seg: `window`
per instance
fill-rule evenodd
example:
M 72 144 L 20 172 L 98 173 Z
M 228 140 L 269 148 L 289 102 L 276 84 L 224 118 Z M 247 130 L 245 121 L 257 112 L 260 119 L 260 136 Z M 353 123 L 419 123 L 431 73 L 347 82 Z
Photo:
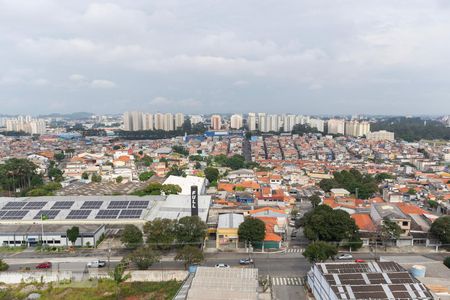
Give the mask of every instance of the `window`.
M 407 221 L 403 221 L 402 224 L 404 226 L 408 226 L 409 222 Z

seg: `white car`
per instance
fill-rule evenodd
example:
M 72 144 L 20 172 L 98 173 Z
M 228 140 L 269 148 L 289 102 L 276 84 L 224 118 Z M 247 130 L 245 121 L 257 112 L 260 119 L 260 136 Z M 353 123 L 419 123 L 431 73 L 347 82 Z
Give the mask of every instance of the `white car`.
M 106 261 L 101 260 L 98 260 L 90 262 L 87 264 L 87 267 L 92 268 L 100 268 L 105 266 L 106 265 Z
M 231 267 L 227 264 L 219 263 L 220 264 L 216 264 L 215 267 L 218 268 L 229 268 Z
M 340 260 L 344 260 L 353 259 L 353 256 L 350 254 L 342 254 L 338 256 L 337 259 Z

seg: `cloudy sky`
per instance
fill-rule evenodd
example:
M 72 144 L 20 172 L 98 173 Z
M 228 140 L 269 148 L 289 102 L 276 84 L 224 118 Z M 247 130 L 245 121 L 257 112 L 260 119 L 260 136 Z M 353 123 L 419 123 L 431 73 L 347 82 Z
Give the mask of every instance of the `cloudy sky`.
M 0 113 L 14 114 L 18 113 L 37 114 L 41 113 L 87 111 L 97 113 L 118 113 L 128 110 L 195 113 L 263 111 L 276 113 L 289 112 L 308 114 L 450 114 L 450 0 L 376 0 L 329 0 L 288 0 L 284 1 L 266 0 L 130 0 L 126 1 L 0 0 Z

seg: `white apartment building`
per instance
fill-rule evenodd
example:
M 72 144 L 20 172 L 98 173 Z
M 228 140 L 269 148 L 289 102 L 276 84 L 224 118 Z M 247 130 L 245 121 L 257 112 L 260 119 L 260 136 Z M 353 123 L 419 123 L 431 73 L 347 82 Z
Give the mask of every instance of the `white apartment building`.
M 172 114 L 171 113 L 168 113 L 164 114 L 164 128 L 162 128 L 166 131 L 173 131 L 174 129 L 174 119 Z
M 242 115 L 238 114 L 233 114 L 230 119 L 230 128 L 233 129 L 239 129 L 243 127 L 243 119 Z
M 201 123 L 203 122 L 203 118 L 199 115 L 192 115 L 191 114 L 190 119 L 192 125 L 196 124 Z
M 351 136 L 360 137 L 366 135 L 370 132 L 370 123 L 366 121 L 362 121 L 352 120 L 351 121 L 347 121 L 345 125 L 345 134 Z
M 268 131 L 272 131 L 277 132 L 279 131 L 281 126 L 280 127 L 279 119 L 278 115 L 268 115 L 267 118 L 267 125 Z
M 18 132 L 22 131 L 26 133 L 33 134 L 46 134 L 46 125 L 45 120 L 41 119 L 34 119 L 29 116 L 24 117 L 20 116 L 17 118 L 13 118 L 5 120 L 6 131 L 18 131 Z
M 268 132 L 267 124 L 266 113 L 258 113 L 258 125 L 259 131 L 264 132 Z
M 164 130 L 164 115 L 161 113 L 156 113 L 154 116 L 154 129 L 157 130 Z
M 257 130 L 256 125 L 256 114 L 254 113 L 248 113 L 247 123 L 249 131 L 255 131 Z
M 153 115 L 149 113 L 145 113 L 143 116 L 143 130 L 153 130 L 154 128 L 154 122 Z
M 327 134 L 340 134 L 344 135 L 345 133 L 345 120 L 343 119 L 331 119 L 327 121 L 328 128 L 327 132 L 329 133 Z
M 221 116 L 219 115 L 212 115 L 211 118 L 211 128 L 214 130 L 220 130 L 222 125 Z
M 373 141 L 381 141 L 385 140 L 389 141 L 393 141 L 395 140 L 393 132 L 390 132 L 383 130 L 380 131 L 372 132 L 367 133 L 367 139 Z
M 316 128 L 319 132 L 324 132 L 324 121 L 321 119 L 310 118 L 308 123 L 312 128 Z
M 175 129 L 182 127 L 182 126 L 184 122 L 184 114 L 182 113 L 176 113 L 175 116 Z
M 284 132 L 290 132 L 292 131 L 295 124 L 296 119 L 296 115 L 285 115 L 284 117 L 283 128 Z

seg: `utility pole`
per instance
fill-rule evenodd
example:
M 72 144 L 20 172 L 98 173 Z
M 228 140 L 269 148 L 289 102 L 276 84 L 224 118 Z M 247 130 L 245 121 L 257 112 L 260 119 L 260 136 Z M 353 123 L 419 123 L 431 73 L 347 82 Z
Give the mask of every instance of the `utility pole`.
M 111 254 L 110 241 L 108 241 L 108 274 L 110 270 L 110 256 Z

